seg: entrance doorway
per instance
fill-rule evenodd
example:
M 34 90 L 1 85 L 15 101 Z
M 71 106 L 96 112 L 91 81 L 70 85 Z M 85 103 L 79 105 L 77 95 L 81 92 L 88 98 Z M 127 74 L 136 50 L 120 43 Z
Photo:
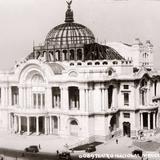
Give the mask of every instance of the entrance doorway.
M 76 120 L 72 120 L 70 123 L 70 135 L 73 136 L 78 136 L 78 130 L 79 130 L 77 121 Z
M 123 135 L 126 136 L 126 134 L 129 138 L 130 136 L 130 126 L 131 126 L 129 122 L 123 122 Z
M 44 134 L 45 130 L 44 127 L 45 129 L 44 122 L 44 117 L 39 117 L 39 132 L 43 134 Z

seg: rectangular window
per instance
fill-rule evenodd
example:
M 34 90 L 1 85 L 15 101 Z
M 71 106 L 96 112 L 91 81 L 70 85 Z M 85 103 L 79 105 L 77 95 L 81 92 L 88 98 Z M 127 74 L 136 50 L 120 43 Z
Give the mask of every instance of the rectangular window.
M 41 94 L 38 94 L 38 105 L 40 109 L 41 103 Z
M 19 90 L 17 86 L 12 86 L 11 89 L 12 101 L 12 105 L 17 105 L 18 103 L 19 94 Z
M 33 97 L 33 104 L 35 108 L 36 105 L 36 94 L 34 92 Z
M 130 118 L 130 113 L 123 113 L 125 119 L 126 118 Z
M 129 93 L 124 93 L 124 105 L 127 105 L 128 107 L 129 103 Z
M 129 89 L 129 85 L 123 85 L 124 90 L 125 89 Z
M 52 108 L 59 107 L 60 107 L 60 97 L 61 93 L 59 92 L 61 92 L 59 87 L 52 87 Z
M 42 102 L 44 108 L 45 105 L 45 94 L 42 94 Z

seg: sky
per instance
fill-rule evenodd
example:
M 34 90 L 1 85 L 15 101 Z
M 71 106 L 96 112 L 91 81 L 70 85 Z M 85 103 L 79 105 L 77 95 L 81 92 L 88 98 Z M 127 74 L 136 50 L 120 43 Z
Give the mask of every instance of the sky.
M 73 0 L 72 7 L 74 14 L 75 22 L 82 24 L 86 26 L 92 30 L 96 38 L 99 43 L 110 42 L 119 42 L 119 41 L 130 44 L 133 44 L 135 38 L 139 38 L 143 42 L 149 39 L 154 46 L 154 67 L 160 69 L 160 62 L 159 64 L 160 55 L 160 0 Z M 65 0 L 0 0 L 0 66 L 0 70 L 7 70 L 13 67 L 16 61 L 18 61 L 25 57 L 32 52 L 33 42 L 38 45 L 43 43 L 48 32 L 55 26 L 64 22 L 65 13 L 67 6 Z

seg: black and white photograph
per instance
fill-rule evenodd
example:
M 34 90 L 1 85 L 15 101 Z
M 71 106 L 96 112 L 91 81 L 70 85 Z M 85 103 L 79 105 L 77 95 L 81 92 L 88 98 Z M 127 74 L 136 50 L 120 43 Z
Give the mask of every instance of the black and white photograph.
M 113 160 L 160 160 L 160 49 L 160 0 L 0 0 L 0 160 L 90 160 L 94 159 Z

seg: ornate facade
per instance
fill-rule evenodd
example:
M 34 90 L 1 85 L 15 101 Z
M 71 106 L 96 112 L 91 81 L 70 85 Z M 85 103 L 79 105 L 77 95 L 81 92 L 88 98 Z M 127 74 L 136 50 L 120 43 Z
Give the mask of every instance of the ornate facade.
M 147 51 L 136 50 L 136 58 L 128 51 L 128 58 L 118 52 L 117 48 L 111 47 L 108 45 L 102 45 L 95 42 L 95 37 L 91 30 L 84 26 L 74 22 L 73 13 L 71 9 L 71 3 L 68 3 L 68 8 L 65 17 L 65 23 L 58 25 L 51 30 L 46 37 L 44 45 L 33 47 L 33 52 L 24 59 L 16 64 L 13 70 L 0 73 L 0 128 L 11 132 L 15 134 L 25 134 L 30 135 L 34 134 L 38 135 L 43 134 L 55 134 L 61 136 L 77 136 L 83 138 L 93 137 L 106 139 L 121 134 L 131 136 L 136 136 L 142 130 L 147 133 L 154 132 L 159 125 L 159 109 L 160 81 L 159 72 L 153 69 L 153 59 L 152 52 L 153 46 L 148 42 Z M 140 43 L 136 46 L 144 47 Z

